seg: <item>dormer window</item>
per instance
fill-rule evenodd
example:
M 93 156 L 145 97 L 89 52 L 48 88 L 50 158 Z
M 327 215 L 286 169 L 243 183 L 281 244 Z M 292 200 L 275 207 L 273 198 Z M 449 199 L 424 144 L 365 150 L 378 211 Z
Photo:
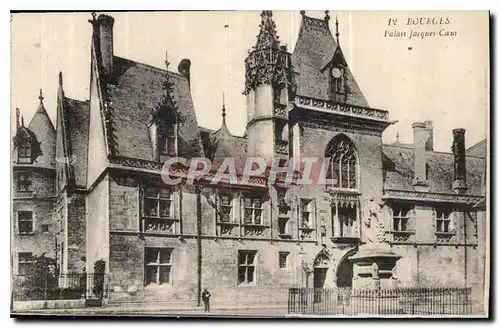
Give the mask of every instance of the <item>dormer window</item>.
M 338 66 L 334 66 L 331 70 L 332 80 L 332 88 L 334 93 L 344 93 L 344 86 L 343 82 L 344 70 L 342 67 Z
M 177 156 L 177 124 L 168 124 L 162 127 L 162 132 L 159 137 L 160 139 L 160 149 L 161 155 L 173 156 Z
M 19 143 L 18 148 L 18 162 L 21 163 L 31 163 L 32 161 L 32 157 L 31 144 L 28 139 L 24 139 Z

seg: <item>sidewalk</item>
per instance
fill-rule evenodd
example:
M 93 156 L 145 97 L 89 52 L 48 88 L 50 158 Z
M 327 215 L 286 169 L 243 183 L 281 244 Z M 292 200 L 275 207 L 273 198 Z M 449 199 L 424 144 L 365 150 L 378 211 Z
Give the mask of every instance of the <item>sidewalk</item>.
M 93 316 L 184 316 L 212 316 L 216 315 L 229 316 L 251 316 L 282 317 L 287 315 L 287 307 L 281 304 L 276 305 L 270 304 L 249 304 L 245 305 L 231 304 L 222 304 L 213 306 L 210 313 L 205 313 L 203 305 L 199 306 L 177 306 L 171 303 L 126 304 L 126 302 L 121 304 L 111 304 L 105 307 L 87 308 L 61 309 L 53 309 L 33 310 L 18 312 L 19 314 L 36 315 L 42 315 Z

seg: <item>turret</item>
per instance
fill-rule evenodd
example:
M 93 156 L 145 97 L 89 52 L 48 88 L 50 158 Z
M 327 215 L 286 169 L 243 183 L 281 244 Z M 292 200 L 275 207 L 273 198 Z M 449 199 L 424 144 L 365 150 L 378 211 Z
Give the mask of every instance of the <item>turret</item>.
M 290 77 L 291 56 L 288 52 L 286 46 L 281 46 L 276 31 L 276 26 L 273 20 L 271 11 L 263 11 L 261 15 L 260 31 L 258 35 L 256 44 L 249 53 L 245 61 L 246 67 L 246 77 L 244 93 L 247 97 L 247 124 L 248 156 L 263 157 L 267 160 L 278 157 L 287 159 L 289 152 L 288 113 L 287 108 L 289 97 L 288 92 Z

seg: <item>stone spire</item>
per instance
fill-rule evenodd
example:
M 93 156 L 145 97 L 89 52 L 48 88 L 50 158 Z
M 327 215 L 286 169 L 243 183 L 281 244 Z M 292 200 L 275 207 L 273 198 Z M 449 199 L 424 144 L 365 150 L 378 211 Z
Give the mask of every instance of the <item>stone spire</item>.
M 258 33 L 255 49 L 259 49 L 273 47 L 279 47 L 279 37 L 277 36 L 276 25 L 272 17 L 272 11 L 262 11 L 261 16 L 260 32 Z

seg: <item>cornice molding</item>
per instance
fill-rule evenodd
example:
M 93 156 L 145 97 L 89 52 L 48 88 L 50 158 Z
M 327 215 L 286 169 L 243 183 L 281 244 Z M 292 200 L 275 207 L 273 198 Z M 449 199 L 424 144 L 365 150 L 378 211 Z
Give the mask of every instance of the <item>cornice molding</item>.
M 294 100 L 295 105 L 299 107 L 333 113 L 359 118 L 367 119 L 375 121 L 384 122 L 390 125 L 388 111 L 372 108 L 358 106 L 349 104 L 330 101 L 301 96 L 296 96 Z
M 468 204 L 474 204 L 482 198 L 481 196 L 469 195 L 451 194 L 435 193 L 427 192 L 411 191 L 395 190 L 385 189 L 382 198 L 385 199 L 390 199 L 407 200 L 414 201 L 437 202 L 457 203 Z

